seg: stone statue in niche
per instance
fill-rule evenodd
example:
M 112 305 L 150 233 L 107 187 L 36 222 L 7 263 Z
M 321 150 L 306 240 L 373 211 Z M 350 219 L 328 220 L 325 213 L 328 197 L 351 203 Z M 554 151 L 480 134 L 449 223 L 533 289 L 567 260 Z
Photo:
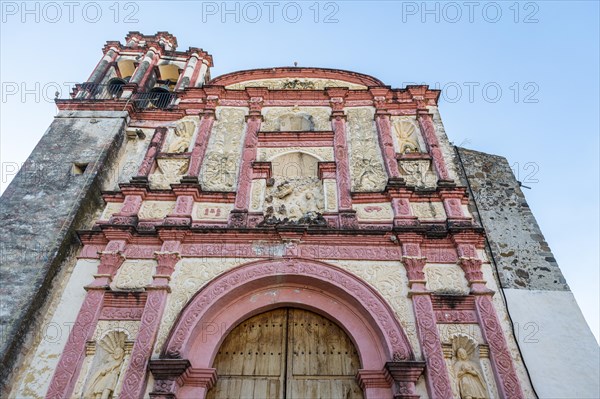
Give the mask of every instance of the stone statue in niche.
M 109 333 L 98 343 L 101 349 L 100 353 L 98 353 L 94 368 L 91 375 L 85 397 L 96 399 L 107 399 L 112 398 L 116 388 L 125 354 L 125 347 L 126 333 L 119 331 L 114 331 Z
M 190 121 L 183 121 L 177 123 L 174 127 L 173 132 L 173 136 L 171 140 L 167 149 L 167 153 L 182 153 L 187 151 L 189 147 L 191 138 L 193 134 L 195 127 L 194 123 Z
M 396 120 L 393 125 L 398 144 L 398 149 L 400 153 L 416 153 L 421 152 L 419 144 L 417 137 L 417 128 L 414 123 L 406 120 Z
M 453 369 L 456 380 L 458 386 L 461 399 L 488 399 L 489 395 L 486 386 L 485 381 L 479 369 L 478 362 L 473 360 L 475 354 L 478 354 L 477 348 L 477 344 L 467 337 L 462 335 L 453 338 L 453 351 L 455 355 Z

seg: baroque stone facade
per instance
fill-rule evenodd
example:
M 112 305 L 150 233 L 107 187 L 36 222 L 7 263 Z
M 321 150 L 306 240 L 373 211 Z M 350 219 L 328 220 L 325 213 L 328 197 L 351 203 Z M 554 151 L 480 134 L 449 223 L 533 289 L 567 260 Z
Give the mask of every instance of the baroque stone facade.
M 37 266 L 44 278 L 26 283 L 14 273 L 19 246 L 11 247 L 2 271 L 28 304 L 21 311 L 15 299 L 7 302 L 17 316 L 2 319 L 3 326 L 18 334 L 3 346 L 3 394 L 10 398 L 209 398 L 231 397 L 235 378 L 245 381 L 240 396 L 263 390 L 255 378 L 262 373 L 236 375 L 228 369 L 243 361 L 258 365 L 261 353 L 248 348 L 272 342 L 257 336 L 279 332 L 275 323 L 245 324 L 247 320 L 268 320 L 272 317 L 315 314 L 304 320 L 286 321 L 294 346 L 282 368 L 299 362 L 301 340 L 315 347 L 328 344 L 328 350 L 316 353 L 302 380 L 288 374 L 288 389 L 309 397 L 309 380 L 325 392 L 345 392 L 348 397 L 381 398 L 534 398 L 541 380 L 529 379 L 528 364 L 537 364 L 533 352 L 522 353 L 502 290 L 508 286 L 567 289 L 555 262 L 513 266 L 511 251 L 516 244 L 489 225 L 492 202 L 472 195 L 488 189 L 498 165 L 483 163 L 484 175 L 476 170 L 486 157 L 450 146 L 437 107 L 440 92 L 421 85 L 393 89 L 373 77 L 353 72 L 314 68 L 276 68 L 234 72 L 210 80 L 211 56 L 199 48 L 176 52 L 176 39 L 164 31 L 148 37 L 131 31 L 124 44 L 108 41 L 101 61 L 87 83 L 77 86 L 70 99 L 58 100 L 59 115 L 28 162 L 44 162 L 44 152 L 56 140 L 68 141 L 68 161 L 87 160 L 84 179 L 69 181 L 57 210 L 49 211 L 50 202 L 34 202 L 26 214 L 42 216 L 25 220 L 17 212 L 21 194 L 33 189 L 21 171 L 2 198 L 8 236 L 3 245 L 19 242 L 29 228 L 45 232 L 37 243 L 54 254 Z M 219 350 L 225 339 L 241 344 L 237 360 Z M 41 226 L 52 213 L 69 229 Z M 331 361 L 344 367 L 333 379 L 326 371 Z M 61 196 L 48 180 L 41 185 L 53 199 Z M 530 258 L 550 249 L 540 239 Z M 323 342 L 313 340 L 328 323 L 331 327 Z M 265 359 L 283 355 L 264 348 Z M 280 391 L 268 397 L 287 397 L 288 391 Z M 77 242 L 66 233 L 77 231 Z

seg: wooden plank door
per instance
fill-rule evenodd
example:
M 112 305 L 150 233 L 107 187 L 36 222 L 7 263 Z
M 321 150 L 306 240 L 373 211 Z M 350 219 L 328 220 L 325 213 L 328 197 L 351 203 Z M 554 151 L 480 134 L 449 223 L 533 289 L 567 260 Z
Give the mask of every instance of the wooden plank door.
M 345 332 L 333 322 L 315 313 L 300 309 L 290 309 L 288 320 L 288 356 L 287 369 L 288 373 L 286 399 L 302 399 L 306 398 L 319 399 L 337 398 L 342 399 L 358 399 L 363 398 L 363 394 L 355 379 L 355 375 L 360 367 L 359 357 L 353 344 Z
M 356 399 L 363 398 L 363 394 L 354 378 L 360 366 L 359 357 L 351 341 L 344 331 L 328 319 L 309 311 L 290 308 L 283 308 L 267 312 L 248 319 L 232 330 L 221 346 L 214 363 L 218 376 L 217 384 L 208 392 L 207 399 L 215 399 L 254 398 L 259 399 L 334 399 Z
M 252 317 L 245 321 L 232 330 L 221 346 L 214 363 L 213 367 L 217 369 L 218 379 L 216 385 L 208 392 L 207 399 L 259 398 L 270 399 L 283 399 L 285 394 L 284 384 L 285 354 L 285 341 L 287 325 L 287 309 L 278 309 Z

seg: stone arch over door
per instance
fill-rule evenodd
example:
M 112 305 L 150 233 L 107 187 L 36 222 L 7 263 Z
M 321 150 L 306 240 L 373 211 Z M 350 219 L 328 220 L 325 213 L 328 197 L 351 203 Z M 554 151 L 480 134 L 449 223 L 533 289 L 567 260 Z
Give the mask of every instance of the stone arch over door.
M 195 295 L 180 314 L 161 353 L 161 358 L 150 365 L 156 380 L 154 390 L 157 398 L 203 398 L 216 379 L 216 371 L 211 368 L 218 351 L 228 334 L 240 323 L 257 314 L 283 307 L 293 307 L 317 313 L 339 325 L 350 338 L 358 351 L 362 369 L 357 376 L 366 398 L 391 397 L 397 388 L 385 365 L 392 361 L 396 365 L 401 364 L 410 369 L 411 382 L 398 382 L 402 386 L 414 391 L 414 385 L 422 370 L 422 362 L 415 362 L 409 343 L 391 308 L 373 288 L 356 276 L 342 269 L 319 261 L 299 259 L 283 259 L 252 262 L 233 269 L 217 277 Z M 180 371 L 174 371 L 178 366 Z

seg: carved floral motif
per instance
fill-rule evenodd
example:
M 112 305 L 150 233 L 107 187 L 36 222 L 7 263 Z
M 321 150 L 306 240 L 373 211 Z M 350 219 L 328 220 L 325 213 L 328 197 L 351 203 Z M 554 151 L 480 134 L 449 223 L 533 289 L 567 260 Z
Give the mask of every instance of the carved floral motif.
M 360 221 L 393 221 L 393 212 L 392 207 L 390 203 L 374 203 L 372 204 L 354 204 L 353 208 L 357 213 L 357 219 Z
M 156 262 L 143 260 L 127 260 L 121 265 L 112 285 L 114 288 L 122 290 L 130 290 L 141 289 L 150 283 L 152 279 L 152 276 Z
M 172 212 L 175 207 L 176 203 L 175 201 L 144 201 L 142 205 L 138 215 L 140 219 L 161 219 L 165 218 L 168 214 Z
M 365 192 L 381 191 L 384 189 L 388 179 L 384 166 L 380 148 L 378 142 L 378 136 L 374 120 L 374 109 L 369 107 L 358 107 L 356 108 L 347 108 L 347 121 L 346 125 L 347 133 L 350 164 L 351 183 L 352 191 Z
M 265 87 L 274 90 L 283 89 L 294 90 L 322 90 L 328 87 L 346 87 L 355 90 L 366 89 L 367 87 L 359 84 L 343 81 L 331 79 L 317 78 L 281 78 L 277 79 L 264 79 L 250 80 L 226 86 L 227 89 L 234 90 L 242 90 L 247 87 Z
M 236 107 L 218 107 L 216 113 L 216 120 L 213 125 L 206 154 L 201 168 L 200 179 L 202 188 L 206 191 L 235 191 L 237 183 L 237 174 L 241 160 L 241 155 L 245 129 L 245 117 L 248 112 L 248 108 Z
M 455 265 L 437 265 L 427 264 L 424 269 L 426 276 L 427 282 L 426 286 L 429 291 L 441 294 L 464 295 L 468 294 L 469 288 L 463 272 L 459 266 Z

